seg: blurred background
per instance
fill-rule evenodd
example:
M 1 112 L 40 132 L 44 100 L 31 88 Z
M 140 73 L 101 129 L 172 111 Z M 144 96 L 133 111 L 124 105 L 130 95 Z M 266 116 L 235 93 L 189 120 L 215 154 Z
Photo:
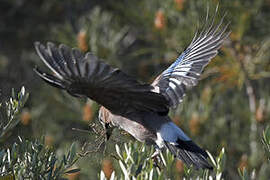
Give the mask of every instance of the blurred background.
M 116 0 L 112 1 L 106 0 L 101 1 L 95 0 L 1 0 L 0 5 L 0 99 L 2 103 L 10 97 L 12 88 L 18 91 L 23 85 L 30 94 L 29 99 L 19 116 L 20 122 L 5 139 L 1 139 L 0 148 L 8 147 L 16 141 L 18 135 L 28 139 L 33 139 L 44 136 L 46 145 L 52 147 L 59 154 L 63 153 L 74 141 L 78 149 L 94 150 L 96 146 L 95 142 L 96 136 L 93 130 L 93 125 L 98 128 L 97 115 L 99 105 L 89 100 L 82 99 L 78 100 L 59 90 L 51 87 L 41 81 L 32 70 L 35 65 L 45 67 L 35 52 L 33 45 L 34 41 L 62 43 L 78 48 L 84 52 L 90 51 L 111 65 L 119 67 L 128 74 L 136 77 L 143 82 L 151 82 L 153 78 L 169 66 L 190 43 L 195 33 L 203 24 L 208 6 L 210 7 L 210 14 L 214 13 L 215 7 L 219 4 L 218 20 L 226 12 L 225 23 L 230 22 L 229 28 L 232 32 L 218 54 L 207 67 L 202 75 L 198 86 L 189 91 L 183 102 L 178 108 L 170 113 L 171 118 L 178 125 L 198 144 L 214 155 L 218 154 L 223 146 L 227 154 L 227 159 L 224 177 L 230 179 L 238 179 L 237 168 L 255 169 L 259 177 L 268 179 L 270 174 L 270 167 L 264 154 L 261 141 L 262 132 L 269 122 L 270 116 L 270 0 L 201 0 L 142 0 L 138 1 Z M 105 155 L 101 151 L 89 153 L 77 162 L 76 166 L 80 168 L 82 172 L 71 178 L 84 179 L 95 179 L 102 168 L 112 169 L 116 168 L 110 155 L 115 143 L 127 142 L 131 137 L 118 130 L 114 130 L 112 139 L 108 143 Z

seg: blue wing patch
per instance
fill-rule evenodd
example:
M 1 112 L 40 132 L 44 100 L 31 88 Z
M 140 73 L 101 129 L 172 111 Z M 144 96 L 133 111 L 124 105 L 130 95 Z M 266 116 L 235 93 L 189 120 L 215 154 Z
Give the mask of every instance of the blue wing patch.
M 181 54 L 176 60 L 164 73 L 165 74 L 170 76 L 174 70 L 180 63 L 185 57 L 187 53 L 188 54 L 189 53 L 191 49 L 189 48 L 187 49 L 182 53 Z

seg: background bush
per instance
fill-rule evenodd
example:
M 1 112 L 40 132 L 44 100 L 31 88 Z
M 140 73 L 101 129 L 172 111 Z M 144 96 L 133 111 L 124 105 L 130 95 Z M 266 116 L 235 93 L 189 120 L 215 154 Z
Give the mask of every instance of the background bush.
M 31 1 L 11 0 L 0 1 L 0 99 L 4 113 L 8 107 L 4 102 L 8 102 L 20 109 L 13 118 L 12 127 L 1 136 L 0 147 L 3 152 L 7 153 L 7 148 L 11 151 L 14 143 L 20 144 L 18 137 L 29 140 L 30 144 L 44 135 L 44 143 L 43 148 L 50 148 L 59 162 L 74 142 L 80 158 L 74 165 L 76 169 L 80 167 L 81 171 L 69 175 L 65 174 L 66 178 L 89 179 L 98 179 L 101 169 L 107 168 L 120 178 L 121 168 L 115 151 L 115 143 L 119 144 L 121 151 L 125 150 L 123 143 L 133 138 L 117 129 L 113 131 L 112 139 L 104 145 L 101 127 L 97 121 L 97 114 L 98 106 L 95 102 L 75 99 L 66 94 L 43 83 L 32 71 L 35 64 L 41 65 L 42 63 L 34 51 L 33 45 L 34 41 L 64 43 L 70 46 L 80 48 L 83 52 L 90 51 L 102 58 L 108 63 L 123 69 L 126 73 L 137 77 L 144 82 L 151 82 L 153 78 L 172 63 L 190 42 L 197 28 L 201 26 L 206 14 L 207 3 L 212 14 L 218 2 L 220 6 L 218 18 L 227 12 L 226 20 L 231 22 L 230 27 L 232 33 L 221 49 L 218 56 L 207 66 L 197 87 L 189 91 L 182 105 L 170 113 L 171 118 L 196 142 L 210 152 L 214 157 L 218 156 L 224 146 L 226 154 L 226 162 L 221 176 L 226 179 L 233 179 L 240 178 L 238 168 L 243 176 L 269 179 L 269 163 L 265 154 L 267 138 L 263 131 L 269 123 L 270 102 L 269 92 L 270 62 L 269 64 L 270 30 L 269 14 L 270 4 L 268 0 L 249 1 L 239 0 L 214 1 L 179 0 L 161 1 L 125 1 L 121 0 L 109 1 L 102 1 L 70 0 L 66 1 L 46 0 Z M 23 107 L 14 104 L 13 100 L 20 101 L 19 96 L 10 101 L 12 87 L 17 91 L 24 85 L 30 94 L 27 101 Z M 183 165 L 176 161 L 169 176 L 176 179 L 182 177 L 179 167 Z M 1 121 L 1 135 L 4 131 L 3 127 L 10 121 L 2 112 Z M 25 148 L 26 152 L 32 150 Z M 38 142 L 43 145 L 43 140 Z

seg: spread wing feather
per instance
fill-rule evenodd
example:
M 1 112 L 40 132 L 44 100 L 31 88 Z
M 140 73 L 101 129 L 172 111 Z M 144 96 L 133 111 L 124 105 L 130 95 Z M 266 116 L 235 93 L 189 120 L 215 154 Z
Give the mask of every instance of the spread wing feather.
M 41 59 L 54 74 L 52 75 L 43 72 L 37 68 L 34 69 L 37 74 L 46 82 L 55 87 L 66 90 L 72 95 L 77 97 L 85 96 L 94 100 L 116 114 L 124 116 L 130 112 L 135 111 L 143 111 L 166 112 L 168 111 L 168 102 L 164 96 L 152 91 L 153 87 L 147 84 L 142 84 L 118 69 L 113 68 L 99 59 L 91 53 L 83 54 L 78 49 L 71 49 L 65 45 L 61 45 L 58 47 L 52 43 L 47 43 L 47 47 L 36 41 L 35 46 L 36 50 Z
M 229 32 L 226 32 L 228 25 L 229 24 L 223 25 L 225 14 L 216 26 L 215 20 L 217 9 L 214 15 L 209 21 L 207 13 L 207 19 L 204 27 L 201 33 L 196 33 L 192 41 L 185 51 L 177 58 L 175 62 L 168 67 L 162 74 L 158 76 L 152 84 L 155 88 L 155 92 L 158 92 L 164 95 L 169 101 L 171 107 L 175 108 L 178 104 L 182 102 L 184 96 L 186 91 L 186 88 L 190 88 L 196 85 L 202 72 L 204 68 L 217 53 L 223 42 L 229 34 Z

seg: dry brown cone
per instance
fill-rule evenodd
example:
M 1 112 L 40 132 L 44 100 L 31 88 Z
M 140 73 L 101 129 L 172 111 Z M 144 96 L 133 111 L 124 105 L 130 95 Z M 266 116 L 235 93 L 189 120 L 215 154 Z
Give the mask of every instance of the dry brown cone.
M 212 89 L 208 86 L 207 86 L 203 89 L 201 99 L 204 104 L 208 104 L 211 98 L 212 94 Z
M 52 135 L 45 135 L 45 145 L 48 146 L 53 146 L 54 143 L 54 139 Z
M 92 120 L 93 114 L 91 105 L 88 101 L 83 108 L 83 117 L 82 117 L 84 121 L 89 122 Z
M 29 111 L 26 110 L 22 112 L 20 118 L 22 124 L 26 126 L 27 125 L 30 123 L 31 119 L 31 115 Z
M 189 122 L 189 126 L 190 130 L 193 135 L 197 135 L 199 133 L 200 129 L 200 121 L 199 114 L 196 112 L 192 113 L 192 114 L 191 118 Z
M 183 174 L 184 170 L 184 163 L 180 160 L 176 160 L 176 165 L 175 163 L 177 173 L 182 174 Z
M 146 76 L 148 72 L 147 62 L 141 62 L 139 65 L 138 73 L 140 76 L 141 77 L 146 77 Z
M 262 110 L 259 106 L 256 111 L 256 121 L 261 123 L 262 122 L 264 121 L 264 115 L 263 108 Z
M 265 101 L 264 100 L 260 100 L 259 106 L 256 110 L 256 121 L 260 123 L 264 122 L 265 112 Z
M 165 28 L 166 24 L 166 19 L 163 11 L 162 10 L 158 10 L 156 13 L 155 19 L 154 22 L 155 28 L 159 30 L 163 30 Z
M 107 179 L 110 179 L 112 173 L 114 169 L 113 166 L 112 161 L 108 159 L 104 159 L 102 163 L 102 169 Z
M 174 115 L 176 116 L 172 117 L 172 121 L 177 125 L 180 126 L 181 125 L 181 121 L 180 116 Z
M 176 8 L 179 10 L 183 10 L 184 6 L 185 0 L 174 0 L 175 4 L 176 4 Z
M 237 33 L 233 32 L 232 32 L 229 37 L 231 37 L 229 38 L 233 41 L 237 41 L 239 39 L 239 35 Z
M 79 49 L 83 51 L 84 52 L 86 52 L 88 49 L 87 39 L 87 35 L 85 30 L 81 30 L 78 34 L 77 38 L 78 44 Z
M 248 156 L 245 154 L 244 153 L 241 157 L 240 162 L 238 164 L 238 168 L 242 171 L 248 167 Z

